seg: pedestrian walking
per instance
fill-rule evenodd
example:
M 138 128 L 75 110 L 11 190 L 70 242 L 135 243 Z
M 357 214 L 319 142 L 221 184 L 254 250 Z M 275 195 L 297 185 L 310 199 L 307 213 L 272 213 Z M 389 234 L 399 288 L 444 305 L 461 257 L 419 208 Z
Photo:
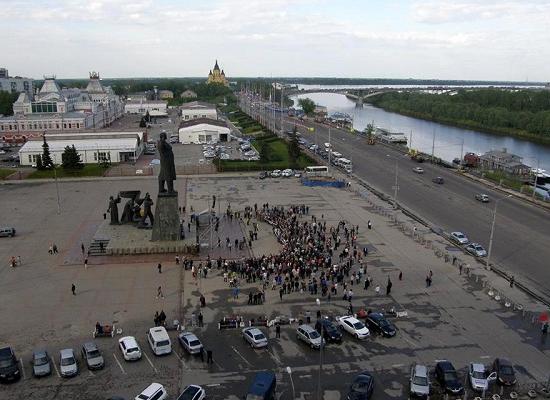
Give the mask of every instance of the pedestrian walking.
M 510 287 L 513 288 L 515 282 L 515 278 L 513 275 L 510 279 Z
M 88 258 L 85 258 L 84 263 L 85 269 L 89 268 L 88 267 Z
M 71 287 L 72 294 L 75 295 L 76 295 L 76 287 L 74 283 L 73 283 Z
M 199 351 L 200 359 L 201 357 L 201 362 L 204 362 L 204 350 L 202 346 L 201 346 Z
M 159 314 L 157 310 L 155 313 L 154 319 L 154 323 L 155 327 L 158 327 L 160 323 L 159 322 Z
M 160 298 L 164 298 L 163 292 L 162 291 L 162 287 L 160 286 L 158 286 L 156 299 Z
M 207 364 L 213 364 L 213 351 L 209 349 L 208 351 L 207 349 Z
M 368 276 L 365 280 L 364 285 L 364 289 L 365 291 L 368 290 L 368 289 L 370 285 L 370 280 Z
M 199 327 L 203 327 L 203 316 L 202 312 L 199 312 L 198 317 L 198 321 Z
M 428 274 L 426 278 L 426 287 L 430 287 L 432 283 L 432 279 L 430 275 Z
M 58 249 L 56 244 L 54 242 L 53 246 L 52 251 L 53 249 L 53 254 L 58 254 Z
M 53 254 L 53 245 L 52 243 L 49 247 L 48 253 L 51 255 Z
M 380 285 L 376 285 L 375 290 L 376 295 L 379 295 L 380 291 Z
M 175 261 L 176 265 L 179 265 L 180 263 L 180 258 L 178 254 L 175 256 Z
M 276 338 L 280 338 L 281 328 L 279 324 L 276 324 Z
M 283 292 L 285 291 L 281 288 L 280 287 L 279 292 L 280 299 L 282 302 L 283 296 Z
M 372 224 L 370 220 L 369 219 L 367 225 L 369 230 L 373 229 L 372 228 Z
M 401 270 L 398 277 L 400 281 L 402 280 L 403 276 L 403 274 Z
M 157 266 L 159 274 L 162 273 L 162 267 L 161 263 L 158 263 L 158 266 Z
M 83 243 L 81 243 L 81 250 L 84 257 L 85 251 L 85 247 Z
M 386 295 L 389 296 L 391 292 L 392 285 L 393 285 L 391 280 L 389 277 L 388 280 L 386 290 Z

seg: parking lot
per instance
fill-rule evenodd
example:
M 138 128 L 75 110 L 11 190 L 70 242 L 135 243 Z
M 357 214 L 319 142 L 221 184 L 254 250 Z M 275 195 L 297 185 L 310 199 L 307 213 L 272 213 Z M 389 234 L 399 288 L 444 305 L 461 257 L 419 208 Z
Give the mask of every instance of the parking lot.
M 246 320 L 285 315 L 304 319 L 308 310 L 315 320 L 316 296 L 294 291 L 280 302 L 277 290 L 267 290 L 265 304 L 247 305 L 248 291 L 258 289 L 259 283 L 242 283 L 239 299 L 233 299 L 232 291 L 218 270 L 212 270 L 206 279 L 194 280 L 190 272 L 176 265 L 171 254 L 155 260 L 132 257 L 91 260 L 87 269 L 77 260 L 81 242 L 87 244 L 94 227 L 101 222 L 108 196 L 120 190 L 138 189 L 154 193 L 157 180 L 153 177 L 129 180 L 121 179 L 61 183 L 61 214 L 57 214 L 55 185 L 51 183 L 1 185 L 0 191 L 3 201 L 3 221 L 17 229 L 17 237 L 0 239 L 0 258 L 7 261 L 12 255 L 22 255 L 22 265 L 11 269 L 5 261 L 0 266 L 0 309 L 4 318 L 0 342 L 11 345 L 20 359 L 24 373 L 20 382 L 0 386 L 1 399 L 104 399 L 114 394 L 132 398 L 152 382 L 163 383 L 173 399 L 187 384 L 198 384 L 206 388 L 208 399 L 242 398 L 255 372 L 267 369 L 276 372 L 279 398 L 314 398 L 318 385 L 320 353 L 296 340 L 296 324 L 282 326 L 281 339 L 275 338 L 275 328 L 262 328 L 269 337 L 269 349 L 254 350 L 242 340 L 240 329 L 217 330 L 221 318 L 237 315 Z M 175 188 L 186 195 L 186 206 L 201 210 L 215 192 L 222 212 L 229 204 L 234 210 L 255 204 L 308 204 L 310 212 L 333 226 L 343 219 L 359 225 L 359 246 L 369 246 L 368 271 L 374 283 L 384 287 L 389 275 L 395 284 L 390 296 L 376 295 L 373 288 L 354 287 L 354 309 L 388 310 L 391 306 L 407 313 L 394 320 L 399 333 L 393 338 L 372 337 L 360 342 L 345 333 L 342 345 L 329 344 L 324 351 L 321 382 L 325 400 L 344 398 L 354 374 L 366 370 L 375 376 L 374 399 L 406 398 L 409 367 L 416 362 L 432 367 L 441 359 L 451 360 L 465 381 L 467 364 L 476 361 L 489 365 L 495 357 L 505 356 L 514 363 L 520 384 L 544 381 L 549 370 L 549 344 L 543 341 L 536 326 L 513 309 L 507 309 L 487 296 L 479 277 L 484 278 L 482 269 L 466 276 L 405 236 L 366 205 L 363 198 L 350 190 L 302 187 L 297 179 L 271 179 L 260 181 L 254 176 L 178 179 Z M 33 348 L 45 348 L 58 361 L 60 349 L 71 347 L 77 352 L 84 342 L 90 340 L 96 322 L 117 324 L 123 335 L 135 335 L 144 354 L 139 362 L 125 362 L 117 346 L 119 337 L 94 339 L 106 359 L 105 370 L 88 372 L 80 360 L 80 373 L 76 378 L 62 379 L 54 369 L 52 376 L 41 379 L 32 378 L 30 361 Z M 202 340 L 206 349 L 213 351 L 214 364 L 209 365 L 185 353 L 176 341 L 177 331 L 169 331 L 175 351 L 169 356 L 155 357 L 147 344 L 145 333 L 153 324 L 154 312 L 165 310 L 168 323 L 176 318 Z M 269 226 L 261 224 L 259 241 L 253 244 L 252 252 L 257 255 L 277 251 Z M 334 295 L 331 301 L 321 297 L 322 314 L 335 316 L 346 314 L 347 302 Z M 540 310 L 539 306 L 514 291 L 510 296 L 518 299 L 527 310 Z M 200 311 L 204 314 L 204 327 L 190 326 L 191 315 Z M 426 289 L 424 279 L 427 269 L 434 270 L 434 285 Z M 59 255 L 48 255 L 47 250 L 52 241 L 61 249 Z M 199 308 L 199 294 L 205 295 L 206 307 Z M 165 298 L 155 299 L 159 284 Z M 163 263 L 162 274 L 157 271 L 157 262 Z M 76 286 L 76 296 L 69 290 L 73 282 Z M 506 286 L 495 277 L 493 284 Z M 367 229 L 368 220 L 374 225 L 372 230 Z M 396 278 L 403 271 L 403 281 Z

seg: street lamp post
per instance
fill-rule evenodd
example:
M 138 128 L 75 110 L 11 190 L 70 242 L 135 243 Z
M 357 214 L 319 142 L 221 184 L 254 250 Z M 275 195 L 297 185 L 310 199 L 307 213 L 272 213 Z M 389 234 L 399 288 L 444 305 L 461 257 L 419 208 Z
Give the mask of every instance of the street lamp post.
M 388 154 L 389 155 L 385 155 L 389 158 L 394 158 L 395 162 L 395 173 L 394 192 L 394 208 L 397 209 L 398 207 L 397 199 L 398 193 L 398 160 L 399 159 L 392 157 Z
M 320 323 L 321 331 L 321 342 L 319 351 L 320 351 L 319 371 L 318 378 L 318 385 L 317 389 L 318 393 L 318 400 L 322 400 L 323 397 L 321 381 L 322 377 L 323 359 L 323 349 L 324 345 L 323 340 L 323 325 L 324 324 Z M 316 298 L 316 303 L 319 309 L 319 313 L 322 319 L 321 308 L 321 302 L 319 298 Z
M 495 224 L 496 220 L 497 207 L 499 202 L 511 197 L 513 196 L 511 194 L 495 201 L 495 206 L 493 212 L 493 216 L 490 234 L 489 245 L 487 256 L 487 260 L 486 267 L 488 269 L 490 269 L 490 261 L 492 249 L 493 240 Z
M 292 375 L 292 371 L 290 366 L 288 366 L 287 365 L 286 370 L 289 375 L 291 382 L 292 389 L 293 393 L 293 399 L 297 398 L 296 397 L 295 393 L 295 389 L 293 380 Z

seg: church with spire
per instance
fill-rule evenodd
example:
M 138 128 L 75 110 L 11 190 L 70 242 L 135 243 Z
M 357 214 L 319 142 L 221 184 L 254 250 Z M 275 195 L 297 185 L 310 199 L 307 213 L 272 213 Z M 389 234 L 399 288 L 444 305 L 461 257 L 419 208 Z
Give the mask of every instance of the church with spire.
M 217 60 L 216 60 L 215 64 L 214 69 L 210 71 L 208 75 L 207 84 L 221 84 L 225 86 L 228 86 L 229 84 L 225 76 L 225 75 L 224 71 L 219 68 Z

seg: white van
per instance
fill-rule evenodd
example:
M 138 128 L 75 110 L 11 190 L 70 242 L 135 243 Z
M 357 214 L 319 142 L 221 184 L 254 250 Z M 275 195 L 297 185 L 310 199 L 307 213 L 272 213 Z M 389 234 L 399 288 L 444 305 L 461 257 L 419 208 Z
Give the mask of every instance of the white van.
M 330 149 L 332 147 L 330 143 L 326 142 L 328 143 L 324 143 L 324 145 L 326 149 Z
M 150 346 L 154 354 L 158 356 L 166 354 L 170 354 L 172 350 L 171 346 L 171 342 L 166 330 L 164 327 L 153 327 L 155 328 L 150 328 L 147 334 L 147 338 Z
M 168 395 L 166 390 L 161 384 L 157 383 L 153 383 L 143 390 L 140 394 L 135 397 L 135 400 L 162 400 L 166 399 Z
M 341 158 L 342 156 L 342 154 L 338 152 L 334 151 L 332 151 L 331 154 L 333 158 Z

